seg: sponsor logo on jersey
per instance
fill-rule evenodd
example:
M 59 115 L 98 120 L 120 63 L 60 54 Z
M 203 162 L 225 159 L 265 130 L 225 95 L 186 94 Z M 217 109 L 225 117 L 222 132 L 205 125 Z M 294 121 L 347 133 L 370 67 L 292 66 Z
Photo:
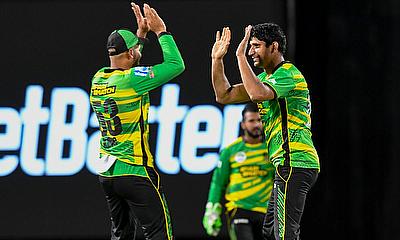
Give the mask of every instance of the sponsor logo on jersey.
M 98 85 L 94 85 L 91 90 L 92 92 L 92 96 L 102 96 L 115 93 L 116 89 L 116 86 Z
M 152 69 L 152 67 L 135 67 L 134 70 L 134 75 L 137 76 L 143 76 L 143 77 L 148 75 L 150 78 L 154 78 L 154 73 Z
M 241 152 L 243 151 L 236 153 L 234 157 L 234 160 L 239 163 L 241 163 L 245 161 L 247 157 L 246 156 L 245 152 Z
M 260 168 L 260 166 L 254 165 L 252 166 L 241 166 L 239 170 L 242 177 L 252 177 L 261 176 L 265 176 L 269 173 L 265 170 Z

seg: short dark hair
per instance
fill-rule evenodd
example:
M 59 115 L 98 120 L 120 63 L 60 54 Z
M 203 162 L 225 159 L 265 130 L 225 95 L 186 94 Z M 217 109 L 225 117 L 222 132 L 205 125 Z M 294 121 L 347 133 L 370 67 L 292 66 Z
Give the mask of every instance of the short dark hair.
M 257 112 L 258 114 L 259 110 L 258 112 L 258 107 L 256 103 L 250 102 L 251 103 L 247 103 L 242 111 L 242 121 L 246 120 L 245 119 L 245 116 L 246 112 Z
M 251 37 L 255 37 L 260 40 L 265 42 L 267 46 L 271 45 L 275 40 L 279 45 L 278 50 L 280 53 L 285 54 L 287 46 L 286 36 L 280 26 L 274 23 L 261 23 L 263 24 L 258 24 L 253 26 L 251 32 Z

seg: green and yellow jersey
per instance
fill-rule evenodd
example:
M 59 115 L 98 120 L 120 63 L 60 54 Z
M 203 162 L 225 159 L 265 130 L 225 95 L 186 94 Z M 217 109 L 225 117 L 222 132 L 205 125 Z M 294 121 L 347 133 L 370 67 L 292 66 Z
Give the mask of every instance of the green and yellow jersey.
M 221 202 L 222 195 L 225 195 L 226 203 L 226 209 L 229 211 L 233 209 L 238 208 L 264 213 L 266 213 L 268 201 L 270 197 L 273 184 L 275 169 L 273 165 L 268 159 L 267 149 L 265 143 L 253 144 L 245 143 L 241 136 L 236 141 L 222 150 L 217 168 L 214 170 L 209 192 L 208 202 L 217 203 Z
M 100 175 L 111 176 L 130 174 L 134 173 L 138 170 L 134 166 L 141 166 L 154 167 L 154 161 L 150 149 L 148 140 L 149 136 L 148 114 L 150 105 L 149 92 L 179 75 L 184 69 L 184 62 L 172 36 L 168 34 L 163 34 L 159 39 L 164 59 L 163 63 L 149 67 L 135 67 L 127 70 L 117 69 L 112 69 L 105 67 L 100 70 L 93 76 L 90 97 L 90 102 L 99 122 L 99 127 L 101 132 L 100 147 L 100 156 L 106 155 L 115 157 L 117 160 L 114 167 Z
M 271 75 L 267 76 L 266 71 L 257 76 L 263 83 L 268 85 L 274 90 L 276 98 L 274 99 L 258 103 L 260 114 L 264 125 L 264 129 L 266 140 L 268 147 L 269 157 L 275 166 L 281 165 L 288 166 L 306 168 L 320 168 L 319 159 L 311 137 L 311 105 L 308 87 L 304 77 L 300 71 L 291 62 L 282 62 Z

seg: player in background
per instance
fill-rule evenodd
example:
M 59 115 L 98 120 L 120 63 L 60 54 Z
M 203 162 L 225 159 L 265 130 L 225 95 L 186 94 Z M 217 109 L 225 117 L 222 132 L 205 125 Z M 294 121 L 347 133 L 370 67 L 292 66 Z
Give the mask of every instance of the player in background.
M 203 221 L 203 225 L 207 233 L 212 236 L 217 236 L 222 225 L 221 218 L 223 195 L 225 196 L 226 204 L 225 203 L 229 235 L 232 240 L 255 240 L 262 239 L 262 228 L 264 216 L 267 211 L 267 206 L 271 193 L 275 168 L 268 158 L 267 149 L 263 137 L 261 118 L 256 104 L 250 103 L 245 106 L 242 112 L 242 120 L 241 124 L 244 134 L 237 139 L 231 144 L 221 151 L 218 166 L 214 171 L 209 192 L 208 200 Z
M 108 38 L 107 45 L 108 54 L 110 59 L 110 66 L 102 68 L 93 76 L 91 89 L 90 100 L 93 109 L 97 116 L 101 133 L 100 145 L 99 174 L 99 180 L 104 191 L 111 217 L 111 239 L 135 239 L 135 222 L 141 227 L 146 239 L 163 240 L 173 239 L 169 212 L 158 174 L 154 168 L 154 161 L 150 149 L 148 140 L 149 134 L 148 115 L 150 103 L 149 96 L 150 91 L 175 78 L 184 71 L 184 63 L 173 37 L 167 30 L 166 26 L 155 10 L 148 5 L 144 4 L 144 18 L 138 5 L 132 3 L 132 9 L 136 17 L 138 28 L 135 35 L 130 30 L 120 29 L 113 31 Z M 143 46 L 143 39 L 149 31 L 153 32 L 157 35 L 163 55 L 163 63 L 149 67 L 142 67 L 138 66 Z

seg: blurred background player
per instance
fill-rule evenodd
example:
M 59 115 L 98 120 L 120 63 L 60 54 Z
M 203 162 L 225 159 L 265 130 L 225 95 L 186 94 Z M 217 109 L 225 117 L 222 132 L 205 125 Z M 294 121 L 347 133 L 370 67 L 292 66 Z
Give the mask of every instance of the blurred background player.
M 139 7 L 132 2 L 132 9 L 136 17 L 138 27 L 136 35 L 127 29 L 114 30 L 108 38 L 107 47 L 110 60 L 110 67 L 104 67 L 95 74 L 92 81 L 90 101 L 94 111 L 97 116 L 101 133 L 100 148 L 99 180 L 102 186 L 110 212 L 112 224 L 111 239 L 135 239 L 135 220 L 142 229 L 146 239 L 168 240 L 172 239 L 172 231 L 169 213 L 160 183 L 160 178 L 154 167 L 153 159 L 148 142 L 149 130 L 148 121 L 149 103 L 149 92 L 174 78 L 184 71 L 184 62 L 172 36 L 167 30 L 164 23 L 155 10 L 146 4 L 143 6 L 144 18 Z M 148 31 L 154 32 L 158 37 L 164 59 L 163 63 L 150 67 L 138 67 L 141 56 L 142 44 L 141 38 L 145 38 Z
M 263 137 L 261 118 L 256 104 L 248 103 L 242 112 L 242 120 L 241 124 L 244 134 L 228 146 L 221 151 L 218 166 L 214 171 L 209 192 L 208 200 L 203 221 L 203 225 L 207 233 L 212 236 L 217 236 L 222 225 L 221 219 L 222 205 L 222 196 L 225 195 L 226 203 L 228 230 L 231 239 L 245 240 L 262 239 L 262 227 L 264 216 L 267 211 L 268 201 L 270 197 L 275 169 L 273 165 L 268 159 L 267 150 Z

